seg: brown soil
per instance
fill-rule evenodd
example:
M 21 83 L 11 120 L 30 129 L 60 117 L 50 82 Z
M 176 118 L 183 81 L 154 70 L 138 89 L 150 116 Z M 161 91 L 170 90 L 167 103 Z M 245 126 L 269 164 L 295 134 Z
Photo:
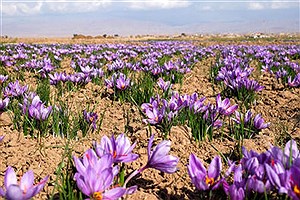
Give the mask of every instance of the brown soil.
M 136 193 L 127 198 L 137 200 L 145 199 L 149 200 L 160 199 L 195 199 L 200 195 L 191 183 L 187 171 L 188 157 L 192 152 L 207 164 L 210 163 L 211 159 L 220 152 L 231 159 L 237 155 L 236 142 L 228 138 L 217 138 L 210 142 L 206 141 L 196 143 L 193 139 L 189 128 L 184 126 L 178 126 L 172 128 L 169 138 L 172 142 L 171 154 L 181 158 L 178 165 L 179 171 L 174 174 L 164 174 L 152 169 L 146 171 L 130 183 L 132 185 L 137 184 L 139 188 Z M 88 105 L 95 106 L 95 111 L 100 115 L 105 111 L 103 122 L 99 133 L 91 133 L 86 137 L 79 137 L 71 141 L 69 147 L 73 155 L 81 156 L 83 152 L 92 147 L 92 141 L 100 142 L 100 138 L 104 135 L 118 134 L 125 131 L 130 138 L 132 143 L 137 141 L 137 145 L 133 152 L 140 154 L 140 158 L 127 166 L 127 173 L 137 169 L 146 164 L 147 160 L 147 153 L 146 149 L 149 136 L 149 128 L 141 122 L 142 118 L 137 107 L 132 106 L 127 103 L 114 102 L 105 96 L 102 88 L 91 83 L 66 97 L 75 112 L 79 106 L 81 110 Z M 31 168 L 34 172 L 35 177 L 39 180 L 47 175 L 51 176 L 44 190 L 36 199 L 48 199 L 52 192 L 56 178 L 56 171 L 64 153 L 67 139 L 58 137 L 49 136 L 41 138 L 39 144 L 36 139 L 27 137 L 14 129 L 8 113 L 3 113 L 0 118 L 0 135 L 6 135 L 0 146 L 0 186 L 3 182 L 6 166 L 13 166 L 19 176 Z M 243 141 L 247 149 L 252 149 L 260 152 L 269 148 L 271 144 L 283 145 L 289 138 L 295 138 L 299 143 L 300 137 L 300 88 L 283 88 L 282 84 L 276 82 L 276 78 L 264 74 L 259 77 L 259 81 L 266 87 L 259 95 L 255 109 L 255 113 L 261 113 L 265 120 L 272 123 L 271 127 L 251 139 Z M 209 68 L 211 60 L 207 59 L 198 63 L 191 72 L 185 76 L 181 92 L 190 94 L 195 92 L 213 99 L 219 91 L 212 89 L 212 85 L 208 78 Z M 156 134 L 155 144 L 162 140 L 161 133 L 152 126 L 152 132 Z

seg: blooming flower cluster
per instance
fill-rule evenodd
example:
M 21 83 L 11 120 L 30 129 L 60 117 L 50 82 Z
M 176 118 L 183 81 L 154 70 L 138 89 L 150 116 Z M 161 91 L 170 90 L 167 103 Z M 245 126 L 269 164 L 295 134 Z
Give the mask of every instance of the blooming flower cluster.
M 89 75 L 85 73 L 81 72 L 76 73 L 69 75 L 65 73 L 59 73 L 55 72 L 52 76 L 52 74 L 48 74 L 50 79 L 50 84 L 52 85 L 56 85 L 60 82 L 62 82 L 63 83 L 68 81 L 78 85 L 82 84 L 86 84 L 91 81 L 91 79 Z
M 10 82 L 7 87 L 6 86 L 3 90 L 3 93 L 4 97 L 19 97 L 23 96 L 24 93 L 28 91 L 28 87 L 27 85 L 23 86 L 21 86 L 18 80 L 14 82 Z
M 232 118 L 233 121 L 238 124 L 243 124 L 244 127 L 250 129 L 254 128 L 254 129 L 258 131 L 262 129 L 268 128 L 270 125 L 270 123 L 265 123 L 263 117 L 262 119 L 261 114 L 257 114 L 253 119 L 252 114 L 253 113 L 249 110 L 247 110 L 245 114 L 245 115 L 237 111 L 235 113 L 235 118 Z
M 295 200 L 300 199 L 300 174 L 299 176 L 300 168 L 300 154 L 295 141 L 291 140 L 286 143 L 284 150 L 278 147 L 274 146 L 267 151 L 262 153 L 258 153 L 252 150 L 248 152 L 244 147 L 243 150 L 243 157 L 239 163 L 233 162 L 229 162 L 229 167 L 224 176 L 221 176 L 222 165 L 220 157 L 216 156 L 212 161 L 207 171 L 201 161 L 193 154 L 190 155 L 188 167 L 188 172 L 193 184 L 200 190 L 213 190 L 222 186 L 226 194 L 230 196 L 230 199 L 242 200 L 249 197 L 254 193 L 262 194 L 267 193 L 274 193 L 285 194 Z M 233 181 L 229 181 L 231 173 L 233 173 Z
M 106 136 L 102 137 L 100 144 L 94 143 L 95 152 L 92 148 L 88 150 L 84 153 L 83 158 L 73 157 L 77 171 L 74 177 L 78 187 L 82 192 L 91 199 L 117 199 L 127 194 L 132 194 L 137 188 L 137 186 L 126 188 L 126 184 L 135 176 L 140 173 L 149 168 L 153 168 L 168 173 L 174 173 L 177 169 L 178 158 L 174 156 L 168 155 L 171 143 L 170 141 L 163 141 L 152 149 L 154 135 L 151 136 L 148 146 L 148 161 L 146 165 L 140 169 L 135 171 L 127 177 L 124 183 L 120 183 L 116 182 L 120 168 L 118 163 L 127 163 L 135 160 L 139 157 L 137 154 L 131 153 L 136 144 L 131 145 L 129 140 L 124 134 L 120 134 L 116 139 L 113 135 L 110 139 Z M 122 186 L 122 187 L 114 185 L 116 184 Z
M 33 93 L 32 93 L 28 95 L 25 95 L 24 99 L 23 104 L 20 104 L 21 108 L 22 108 L 23 114 L 28 114 L 29 117 L 40 121 L 44 121 L 48 119 L 49 116 L 52 111 L 52 106 L 50 106 L 46 107 L 42 101 L 41 101 L 39 96 Z
M 107 88 L 112 89 L 116 88 L 120 91 L 123 91 L 130 87 L 130 78 L 126 77 L 126 75 L 122 73 L 116 74 L 118 73 L 114 73 L 111 78 L 112 79 L 105 79 L 105 84 Z
M 176 92 L 173 92 L 169 100 L 163 99 L 157 95 L 156 98 L 151 98 L 149 103 L 145 103 L 141 105 L 142 110 L 148 118 L 143 120 L 146 123 L 162 128 L 163 131 L 169 131 L 174 121 L 179 121 L 184 124 L 187 120 L 188 125 L 194 124 L 193 120 L 200 126 L 199 124 L 203 124 L 203 131 L 205 132 L 209 129 L 218 128 L 222 127 L 223 123 L 221 117 L 229 116 L 238 109 L 238 105 L 231 105 L 230 100 L 226 97 L 223 101 L 219 93 L 216 98 L 216 105 L 210 103 L 204 104 L 205 97 L 199 99 L 197 93 L 190 95 L 180 95 Z M 180 121 L 179 118 L 183 118 Z

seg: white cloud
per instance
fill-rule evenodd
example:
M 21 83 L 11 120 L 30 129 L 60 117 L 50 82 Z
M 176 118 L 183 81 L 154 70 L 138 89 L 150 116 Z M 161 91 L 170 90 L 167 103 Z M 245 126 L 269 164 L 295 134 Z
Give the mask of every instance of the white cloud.
M 253 10 L 273 9 L 281 9 L 296 8 L 300 6 L 299 3 L 299 2 L 287 0 L 280 0 L 282 1 L 272 0 L 274 1 L 264 2 L 254 2 L 248 3 L 248 9 Z
M 7 15 L 11 16 L 18 15 L 32 15 L 40 13 L 42 6 L 42 2 L 30 3 L 4 3 L 3 1 L 2 5 L 2 9 L 3 15 Z
M 264 3 L 252 2 L 248 4 L 248 9 L 253 10 L 260 10 L 265 9 L 265 4 Z
M 34 2 L 14 2 L 14 3 L 7 1 L 2 3 L 3 8 L 2 9 L 4 17 L 5 15 L 10 16 L 17 16 L 32 15 L 48 13 L 76 13 L 89 12 L 98 10 L 107 6 L 111 3 L 111 0 L 78 0 L 80 1 L 74 0 L 70 1 L 70 0 L 65 1 L 63 0 L 56 2 L 45 0 L 44 1 Z
M 92 0 L 94 1 L 89 0 L 83 1 L 85 0 L 79 0 L 79 2 L 75 1 L 69 2 L 71 1 L 63 1 L 59 3 L 53 2 L 54 1 L 48 2 L 46 0 L 45 6 L 47 6 L 51 13 L 80 13 L 96 11 L 109 5 L 110 5 L 111 1 L 112 0 Z
M 294 8 L 292 7 L 297 8 L 297 6 L 299 10 L 300 3 L 298 2 L 272 2 L 270 6 L 272 10 L 273 9 L 281 9 Z
M 143 10 L 150 9 L 169 9 L 176 8 L 187 7 L 192 3 L 186 0 L 179 0 L 181 1 L 175 0 L 147 0 L 145 1 L 139 1 L 128 3 L 130 4 L 129 7 L 133 9 L 139 9 Z

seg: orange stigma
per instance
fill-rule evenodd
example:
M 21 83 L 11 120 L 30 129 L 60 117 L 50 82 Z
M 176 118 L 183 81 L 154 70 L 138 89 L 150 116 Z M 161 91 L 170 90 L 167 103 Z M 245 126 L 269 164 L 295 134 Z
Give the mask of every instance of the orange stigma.
M 275 160 L 273 159 L 271 159 L 271 164 L 274 168 L 275 162 Z
M 92 197 L 93 199 L 94 200 L 102 200 L 102 193 L 100 192 L 94 192 Z
M 116 158 L 117 156 L 117 154 L 115 150 L 113 153 L 113 158 Z
M 208 186 L 210 186 L 214 184 L 214 178 L 209 178 L 207 175 L 205 181 Z

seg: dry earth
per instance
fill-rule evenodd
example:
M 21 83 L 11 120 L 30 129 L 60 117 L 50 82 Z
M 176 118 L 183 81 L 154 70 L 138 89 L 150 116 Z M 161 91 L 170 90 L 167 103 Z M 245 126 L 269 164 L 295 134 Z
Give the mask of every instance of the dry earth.
M 200 195 L 192 185 L 186 169 L 189 155 L 193 152 L 206 163 L 210 163 L 211 159 L 219 152 L 232 159 L 237 155 L 236 142 L 229 137 L 217 138 L 210 142 L 206 141 L 197 143 L 192 139 L 189 128 L 181 126 L 172 128 L 169 138 L 172 142 L 171 154 L 179 157 L 180 161 L 178 165 L 179 170 L 174 174 L 163 174 L 155 170 L 146 170 L 142 175 L 131 181 L 132 185 L 137 184 L 139 188 L 137 192 L 127 198 L 132 200 L 177 199 L 198 199 Z M 99 141 L 103 135 L 119 134 L 125 131 L 130 138 L 132 143 L 138 141 L 134 152 L 139 154 L 141 158 L 126 167 L 128 173 L 146 164 L 147 160 L 147 154 L 146 149 L 149 136 L 149 128 L 141 122 L 142 118 L 137 108 L 126 103 L 113 102 L 103 94 L 103 89 L 90 83 L 81 90 L 71 94 L 70 98 L 66 97 L 74 109 L 88 105 L 95 105 L 96 113 L 105 113 L 101 130 L 97 133 L 91 133 L 85 138 L 80 137 L 69 142 L 69 151 L 73 155 L 81 156 L 83 152 L 92 147 L 92 141 Z M 22 133 L 14 130 L 8 113 L 3 113 L 0 118 L 0 135 L 6 135 L 0 146 L 0 186 L 3 182 L 6 166 L 13 166 L 19 176 L 31 168 L 38 180 L 50 174 L 50 178 L 44 190 L 36 199 L 48 199 L 52 192 L 56 176 L 56 170 L 64 155 L 67 138 L 56 138 L 50 135 L 44 138 L 38 143 L 36 139 L 24 137 Z M 243 142 L 247 149 L 252 149 L 260 152 L 269 148 L 271 144 L 283 145 L 290 137 L 296 139 L 299 145 L 300 135 L 300 88 L 283 88 L 282 84 L 276 82 L 276 79 L 266 74 L 259 76 L 260 83 L 267 87 L 259 95 L 255 109 L 256 113 L 261 113 L 266 120 L 272 123 L 271 127 L 253 138 Z M 195 92 L 213 99 L 219 91 L 213 89 L 208 77 L 210 59 L 198 62 L 191 72 L 185 76 L 181 92 L 190 94 Z M 159 131 L 152 127 L 152 132 L 156 133 L 156 144 L 162 140 Z

